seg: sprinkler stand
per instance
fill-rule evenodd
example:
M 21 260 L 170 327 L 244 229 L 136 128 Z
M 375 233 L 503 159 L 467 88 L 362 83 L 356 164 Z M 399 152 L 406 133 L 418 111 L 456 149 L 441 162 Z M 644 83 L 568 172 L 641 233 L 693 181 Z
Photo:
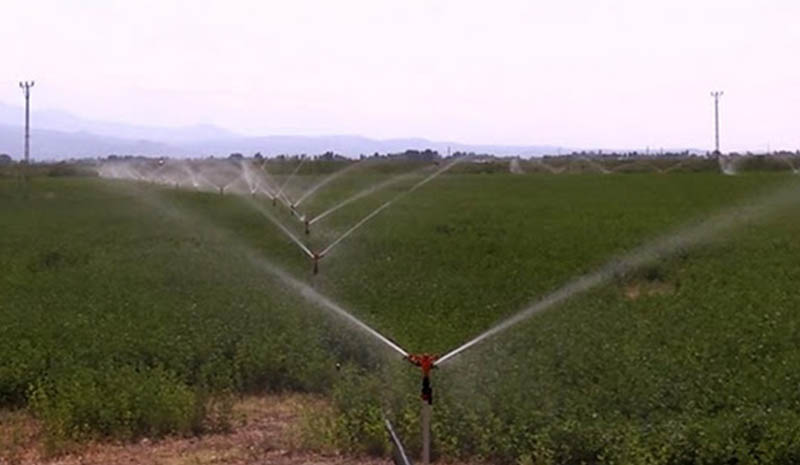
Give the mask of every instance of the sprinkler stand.
M 305 221 L 304 219 L 305 230 L 305 234 L 308 235 L 310 234 L 310 230 L 309 228 L 310 224 L 308 219 L 306 219 Z
M 313 274 L 316 275 L 318 274 L 319 268 L 318 266 L 319 260 L 323 258 L 323 255 L 317 253 L 313 253 L 312 255 L 313 265 Z
M 430 463 L 430 447 L 431 443 L 430 430 L 430 424 L 432 411 L 433 393 L 430 378 L 430 372 L 435 366 L 435 362 L 439 357 L 438 355 L 426 354 L 409 354 L 406 359 L 414 365 L 420 367 L 423 375 L 422 379 L 421 396 L 422 403 L 421 416 L 422 442 L 422 463 L 426 465 Z

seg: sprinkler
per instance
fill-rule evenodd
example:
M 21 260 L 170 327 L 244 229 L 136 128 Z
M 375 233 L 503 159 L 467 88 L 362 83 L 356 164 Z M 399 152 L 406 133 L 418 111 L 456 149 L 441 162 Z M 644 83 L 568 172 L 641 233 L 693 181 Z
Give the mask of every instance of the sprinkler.
M 432 389 L 430 381 L 430 372 L 435 366 L 435 362 L 439 357 L 439 355 L 422 353 L 424 354 L 410 354 L 407 356 L 407 360 L 414 365 L 420 367 L 422 372 L 422 380 L 421 399 L 425 402 L 430 405 L 433 403 Z
M 430 463 L 430 427 L 431 411 L 433 400 L 433 394 L 430 379 L 430 371 L 436 367 L 435 362 L 439 359 L 439 355 L 422 353 L 424 354 L 408 354 L 406 358 L 410 363 L 421 368 L 422 374 L 421 401 L 422 400 L 421 424 L 422 428 L 422 463 L 426 465 Z
M 310 228 L 309 230 L 310 223 L 308 219 L 305 219 L 304 222 L 305 230 L 305 234 L 308 235 L 310 234 Z
M 273 197 L 272 200 L 272 204 L 274 207 L 277 206 L 276 199 L 276 197 Z
M 221 186 L 219 188 L 219 195 L 224 195 L 224 188 L 225 187 Z
M 313 254 L 312 252 L 313 268 L 313 273 L 314 275 L 318 274 L 319 269 L 318 266 L 319 260 L 323 258 L 324 254 L 314 252 Z

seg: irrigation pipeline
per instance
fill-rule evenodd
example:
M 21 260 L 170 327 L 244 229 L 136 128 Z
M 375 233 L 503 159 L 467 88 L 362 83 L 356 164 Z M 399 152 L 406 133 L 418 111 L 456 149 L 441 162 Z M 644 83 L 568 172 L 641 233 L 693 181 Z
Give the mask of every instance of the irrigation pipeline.
M 459 157 L 454 160 L 414 185 L 409 189 L 397 195 L 383 204 L 363 218 L 344 233 L 319 254 L 324 257 L 329 251 L 360 227 L 383 210 L 401 198 L 413 192 L 438 176 L 451 168 L 467 157 Z
M 612 260 L 595 272 L 581 276 L 537 302 L 439 358 L 434 364 L 438 366 L 450 360 L 464 351 L 518 324 L 539 313 L 612 279 L 613 277 L 707 240 L 721 232 L 749 222 L 763 218 L 775 210 L 798 202 L 800 195 L 800 185 L 794 184 L 756 200 L 751 204 L 728 209 L 697 225 L 689 227 L 635 249 L 617 260 Z

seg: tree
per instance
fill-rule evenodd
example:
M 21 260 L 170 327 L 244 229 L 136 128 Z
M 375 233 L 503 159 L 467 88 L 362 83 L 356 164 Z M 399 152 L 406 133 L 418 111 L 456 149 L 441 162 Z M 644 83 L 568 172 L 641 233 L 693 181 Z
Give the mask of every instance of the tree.
M 0 165 L 7 165 L 13 163 L 13 161 L 11 157 L 7 154 L 0 154 Z

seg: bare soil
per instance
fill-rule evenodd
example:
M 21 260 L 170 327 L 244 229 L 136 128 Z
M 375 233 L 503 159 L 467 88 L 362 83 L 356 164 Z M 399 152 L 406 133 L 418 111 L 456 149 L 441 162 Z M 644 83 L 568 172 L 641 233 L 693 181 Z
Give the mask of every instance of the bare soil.
M 250 397 L 239 400 L 233 405 L 233 422 L 229 432 L 192 437 L 170 437 L 154 441 L 147 439 L 126 443 L 95 442 L 75 446 L 71 452 L 55 456 L 47 453 L 38 423 L 25 412 L 0 412 L 0 465 L 42 464 L 61 465 L 111 465 L 156 464 L 160 465 L 255 464 L 293 465 L 298 464 L 321 465 L 345 464 L 366 465 L 389 464 L 387 459 L 347 456 L 303 450 L 298 439 L 298 425 L 301 410 L 316 407 L 325 408 L 325 401 L 308 396 L 289 395 Z

